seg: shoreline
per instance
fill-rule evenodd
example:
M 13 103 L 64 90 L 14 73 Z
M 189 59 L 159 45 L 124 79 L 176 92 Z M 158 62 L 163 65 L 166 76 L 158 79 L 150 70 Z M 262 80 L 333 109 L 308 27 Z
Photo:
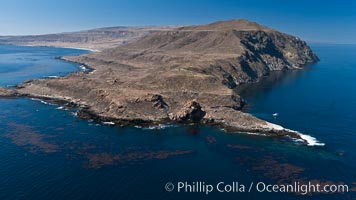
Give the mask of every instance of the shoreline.
M 84 63 L 76 61 L 73 61 L 64 57 L 65 56 L 60 56 L 58 57 L 54 58 L 60 60 L 61 60 L 61 61 L 73 63 L 78 65 L 78 67 L 82 70 L 77 72 L 82 72 L 87 74 L 95 72 L 96 69 Z M 68 74 L 71 74 L 76 73 L 74 72 L 70 73 Z M 64 77 L 63 75 L 62 77 Z
M 48 96 L 20 94 L 16 92 L 9 95 L 3 95 L 0 89 L 0 98 L 26 98 L 43 103 L 47 105 L 57 105 L 66 108 L 77 108 L 79 109 L 76 116 L 84 120 L 89 120 L 106 125 L 112 126 L 125 127 L 129 126 L 142 128 L 163 127 L 170 125 L 200 124 L 209 126 L 213 128 L 218 128 L 222 130 L 226 133 L 248 134 L 255 135 L 273 137 L 287 137 L 298 143 L 304 144 L 308 146 L 324 146 L 325 144 L 320 142 L 312 136 L 288 129 L 276 124 L 263 120 L 268 125 L 263 128 L 249 127 L 250 128 L 234 126 L 221 122 L 210 121 L 209 119 L 203 118 L 201 122 L 197 123 L 193 123 L 179 122 L 168 118 L 163 118 L 159 120 L 150 120 L 150 121 L 138 118 L 134 119 L 125 119 L 105 117 L 92 111 L 89 106 L 82 104 L 78 101 L 68 98 L 60 96 Z M 248 113 L 243 113 L 249 115 L 253 116 Z
M 17 46 L 22 47 L 20 46 L 29 47 L 44 47 L 59 48 L 72 49 L 81 50 L 85 50 L 91 52 L 101 52 L 100 50 L 96 49 L 81 47 L 73 47 L 64 45 L 64 46 L 49 45 L 45 45 L 37 44 L 39 45 L 33 44 L 0 44 L 1 45 L 8 45 Z
M 46 46 L 48 47 L 63 48 L 73 49 L 82 50 L 86 50 L 90 52 L 102 52 L 100 50 L 96 49 L 87 48 L 79 47 L 68 47 L 54 46 Z

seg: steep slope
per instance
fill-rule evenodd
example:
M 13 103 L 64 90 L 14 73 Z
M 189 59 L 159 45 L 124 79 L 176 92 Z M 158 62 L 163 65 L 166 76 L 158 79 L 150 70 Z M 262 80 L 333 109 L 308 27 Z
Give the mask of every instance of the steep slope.
M 298 69 L 319 60 L 305 42 L 297 38 L 245 20 L 230 20 L 199 26 L 192 26 L 182 27 L 172 30 L 152 33 L 126 45 L 76 57 L 69 57 L 65 59 L 81 63 L 91 67 L 95 70 L 88 74 L 81 73 L 71 74 L 64 78 L 30 81 L 19 86 L 18 93 L 25 95 L 64 99 L 85 105 L 79 116 L 114 121 L 119 124 L 147 124 L 167 122 L 201 122 L 223 126 L 227 129 L 236 131 L 259 132 L 277 135 L 288 135 L 299 138 L 298 134 L 274 125 L 239 111 L 245 102 L 232 90 L 241 84 L 256 81 L 263 76 L 274 70 L 283 70 Z
M 98 54 L 86 55 L 80 57 L 74 60 L 81 62 L 96 65 L 102 61 L 132 65 L 143 65 L 152 67 L 156 70 L 164 71 L 170 76 L 172 71 L 184 75 L 188 72 L 201 76 L 211 76 L 218 79 L 230 88 L 233 88 L 242 83 L 254 81 L 274 70 L 279 70 L 300 68 L 319 60 L 305 42 L 296 37 L 285 34 L 279 32 L 245 20 L 232 20 L 230 21 L 218 22 L 208 25 L 183 27 L 175 30 L 159 32 L 145 36 L 137 41 L 122 47 L 110 49 Z M 160 82 L 163 78 L 154 76 L 149 78 Z

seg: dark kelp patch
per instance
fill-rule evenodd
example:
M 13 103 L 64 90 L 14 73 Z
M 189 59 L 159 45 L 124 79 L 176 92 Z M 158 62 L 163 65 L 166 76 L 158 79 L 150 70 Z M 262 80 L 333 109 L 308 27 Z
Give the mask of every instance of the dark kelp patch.
M 161 151 L 138 152 L 129 153 L 123 154 L 119 154 L 105 153 L 107 152 L 102 153 L 88 154 L 87 157 L 88 161 L 87 166 L 89 168 L 97 169 L 107 165 L 113 165 L 119 163 L 126 164 L 124 163 L 129 163 L 145 161 L 154 160 L 159 160 L 166 159 L 170 157 L 175 156 L 191 154 L 194 151 L 188 150 L 178 150 L 172 151 L 164 150 L 159 150 Z
M 10 127 L 8 132 L 2 136 L 11 139 L 12 142 L 17 145 L 23 147 L 31 152 L 35 153 L 37 152 L 52 153 L 60 151 L 59 149 L 60 149 L 58 145 L 51 143 L 47 142 L 46 139 L 50 137 L 50 136 L 37 132 L 34 128 L 28 125 L 21 124 L 15 123 L 9 123 L 8 126 Z

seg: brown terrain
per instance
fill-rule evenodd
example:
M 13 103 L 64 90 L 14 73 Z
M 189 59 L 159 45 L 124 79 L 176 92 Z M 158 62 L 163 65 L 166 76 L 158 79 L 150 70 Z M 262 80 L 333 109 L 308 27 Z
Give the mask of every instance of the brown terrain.
M 143 36 L 150 33 L 161 31 L 170 30 L 178 26 L 154 26 L 134 27 L 130 27 L 120 26 L 118 27 L 111 27 L 88 30 L 76 32 L 71 32 L 54 34 L 38 35 L 16 36 L 0 36 L 0 44 L 30 45 L 31 46 L 47 46 L 62 47 L 81 48 L 95 50 L 100 50 L 114 47 L 128 43 L 134 41 Z
M 15 92 L 4 89 L 0 90 L 0 96 L 22 95 L 68 101 L 81 106 L 80 117 L 93 119 L 101 121 L 110 121 L 118 125 L 139 125 L 144 126 L 163 123 L 203 123 L 221 127 L 228 131 L 237 132 L 262 133 L 267 135 L 286 136 L 302 139 L 298 133 L 259 119 L 240 110 L 246 102 L 234 91 L 242 84 L 259 81 L 261 77 L 268 75 L 271 71 L 284 70 L 296 70 L 318 61 L 318 59 L 305 42 L 294 36 L 288 35 L 252 22 L 244 20 L 229 20 L 205 25 L 177 27 L 148 33 L 141 37 L 124 44 L 97 52 L 74 57 L 64 57 L 63 59 L 79 63 L 92 69 L 90 73 L 79 72 L 58 78 L 28 81 L 19 85 Z

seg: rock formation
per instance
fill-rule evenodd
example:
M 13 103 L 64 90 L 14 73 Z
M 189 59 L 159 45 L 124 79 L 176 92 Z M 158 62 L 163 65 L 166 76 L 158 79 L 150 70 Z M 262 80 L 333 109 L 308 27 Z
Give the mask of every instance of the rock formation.
M 174 121 L 183 122 L 194 122 L 196 123 L 201 121 L 207 112 L 203 111 L 199 103 L 195 100 L 191 100 L 187 102 L 186 102 L 181 109 L 181 110 L 174 114 L 175 113 L 170 113 L 169 116 L 170 119 Z
M 15 91 L 10 89 L 2 88 L 0 86 L 0 97 L 13 97 L 18 95 L 19 94 Z

